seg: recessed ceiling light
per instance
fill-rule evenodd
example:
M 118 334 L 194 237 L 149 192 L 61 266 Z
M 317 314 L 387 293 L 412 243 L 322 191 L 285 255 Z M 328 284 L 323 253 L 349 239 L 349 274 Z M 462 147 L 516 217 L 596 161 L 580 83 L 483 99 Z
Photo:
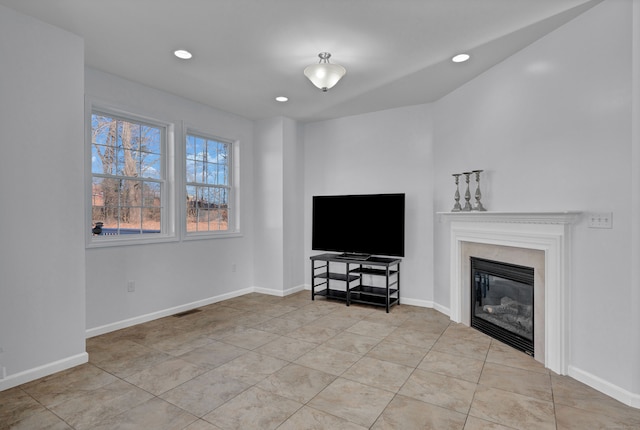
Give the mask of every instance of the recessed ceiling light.
M 283 96 L 279 96 L 275 98 L 276 101 L 281 102 L 283 103 L 288 101 L 288 97 Z
M 192 54 L 188 51 L 184 50 L 178 50 L 174 51 L 174 53 L 175 56 L 181 59 L 190 59 L 192 58 Z
M 468 60 L 469 60 L 470 56 L 469 54 L 458 54 L 452 58 L 452 61 L 457 63 L 464 62 Z

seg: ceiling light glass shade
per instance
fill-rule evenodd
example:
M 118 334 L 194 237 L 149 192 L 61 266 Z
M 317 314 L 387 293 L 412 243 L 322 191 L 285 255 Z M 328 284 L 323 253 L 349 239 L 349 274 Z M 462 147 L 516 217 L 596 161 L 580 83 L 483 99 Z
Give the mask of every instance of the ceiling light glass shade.
M 464 62 L 468 60 L 469 60 L 470 56 L 469 54 L 458 54 L 452 58 L 452 61 L 457 63 Z
M 346 68 L 336 64 L 331 64 L 327 61 L 332 54 L 326 53 L 319 53 L 320 62 L 306 67 L 304 71 L 305 76 L 318 88 L 324 92 L 336 85 L 339 80 L 346 74 Z
M 175 56 L 181 59 L 190 59 L 192 58 L 192 54 L 188 51 L 184 50 L 178 50 L 174 51 L 174 53 Z

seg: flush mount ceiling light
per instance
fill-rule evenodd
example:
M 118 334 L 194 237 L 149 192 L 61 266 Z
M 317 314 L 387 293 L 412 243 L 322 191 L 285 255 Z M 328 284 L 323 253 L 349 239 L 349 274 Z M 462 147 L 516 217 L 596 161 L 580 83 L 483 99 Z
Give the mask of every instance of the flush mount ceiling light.
M 451 60 L 456 63 L 459 63 L 464 62 L 470 59 L 470 55 L 468 54 L 457 54 L 459 55 L 455 55 Z
M 191 59 L 193 55 L 188 51 L 186 50 L 177 50 L 173 52 L 175 56 L 181 59 Z
M 318 88 L 324 92 L 336 85 L 339 80 L 346 74 L 346 69 L 340 65 L 334 64 L 330 64 L 329 61 L 331 54 L 327 52 L 323 52 L 318 55 L 320 59 L 319 63 L 317 64 L 310 65 L 304 69 L 305 76 Z
M 277 101 L 283 103 L 288 101 L 288 97 L 284 96 L 279 96 L 274 99 Z

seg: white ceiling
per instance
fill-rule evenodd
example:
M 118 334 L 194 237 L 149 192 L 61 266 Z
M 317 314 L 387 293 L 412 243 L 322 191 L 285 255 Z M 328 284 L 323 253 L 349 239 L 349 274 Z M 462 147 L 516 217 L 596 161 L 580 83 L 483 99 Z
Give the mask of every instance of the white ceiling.
M 86 66 L 110 73 L 252 119 L 284 116 L 301 121 L 314 121 L 434 101 L 601 1 L 595 0 L 217 0 L 0 0 L 1 4 L 84 37 Z M 307 65 L 317 62 L 317 54 L 323 51 L 331 52 L 333 62 L 344 66 L 348 73 L 334 88 L 325 94 L 311 85 L 302 72 Z M 171 53 L 178 48 L 190 50 L 195 57 L 188 61 L 176 59 Z M 472 54 L 471 61 L 455 65 L 449 59 L 460 51 Z M 283 104 L 273 100 L 280 94 L 291 100 Z

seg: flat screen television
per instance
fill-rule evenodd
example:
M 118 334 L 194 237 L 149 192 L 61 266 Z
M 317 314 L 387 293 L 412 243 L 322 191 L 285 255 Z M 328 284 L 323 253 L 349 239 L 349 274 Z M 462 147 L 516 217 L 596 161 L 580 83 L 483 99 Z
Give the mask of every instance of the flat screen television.
M 371 255 L 404 257 L 405 194 L 397 193 L 392 194 L 343 195 L 323 196 L 314 196 L 312 212 L 312 249 L 342 253 L 344 258 L 365 259 Z

